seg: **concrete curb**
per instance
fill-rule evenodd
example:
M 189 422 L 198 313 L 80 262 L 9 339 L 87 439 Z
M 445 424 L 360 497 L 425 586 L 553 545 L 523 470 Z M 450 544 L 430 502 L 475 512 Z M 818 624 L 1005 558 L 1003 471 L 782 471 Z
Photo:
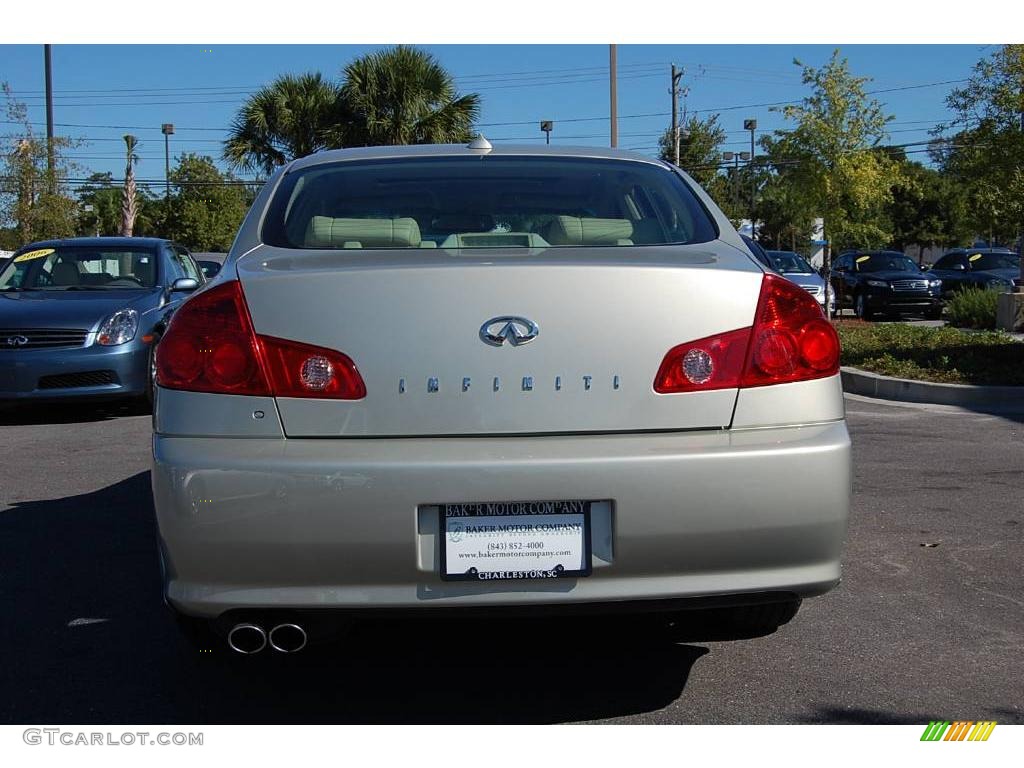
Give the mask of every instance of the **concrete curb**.
M 841 367 L 842 386 L 845 392 L 869 397 L 907 402 L 937 404 L 965 407 L 1024 408 L 1024 386 L 986 386 L 947 384 L 893 378 L 850 367 Z

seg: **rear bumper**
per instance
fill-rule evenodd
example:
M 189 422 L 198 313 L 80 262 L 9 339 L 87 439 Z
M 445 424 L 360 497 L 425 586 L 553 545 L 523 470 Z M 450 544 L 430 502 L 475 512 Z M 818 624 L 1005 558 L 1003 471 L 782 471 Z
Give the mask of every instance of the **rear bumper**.
M 106 347 L 94 344 L 78 348 L 13 351 L 0 351 L 0 401 L 53 400 L 88 398 L 113 398 L 145 394 L 148 374 L 148 346 L 139 339 L 119 347 Z M 57 386 L 46 386 L 45 380 Z M 93 383 L 97 381 L 108 381 L 111 383 Z M 97 376 L 102 371 L 105 377 Z
M 807 426 L 681 433 L 487 438 L 303 440 L 299 439 L 154 436 L 153 488 L 169 602 L 182 613 L 212 617 L 234 609 L 418 610 L 526 606 L 551 609 L 589 604 L 705 598 L 743 604 L 761 593 L 820 594 L 838 583 L 850 498 L 850 444 L 844 420 Z M 438 502 L 564 499 L 610 499 L 592 521 L 592 575 L 583 578 L 519 582 L 443 582 L 439 576 Z

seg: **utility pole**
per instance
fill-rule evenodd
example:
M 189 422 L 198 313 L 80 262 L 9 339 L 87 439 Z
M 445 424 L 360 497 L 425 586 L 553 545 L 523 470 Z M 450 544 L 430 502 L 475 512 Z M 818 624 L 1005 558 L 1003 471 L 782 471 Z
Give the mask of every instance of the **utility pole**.
M 677 69 L 676 64 L 671 64 L 671 87 L 670 91 L 672 98 L 672 115 L 671 132 L 674 148 L 674 164 L 678 167 L 680 163 L 680 127 L 678 119 L 678 98 L 680 94 L 679 84 L 683 76 L 685 70 L 681 69 Z
M 755 132 L 757 128 L 757 119 L 746 119 L 743 124 L 744 130 L 750 131 L 750 174 L 751 178 L 750 183 L 750 208 L 752 239 L 757 239 L 756 235 L 755 210 L 756 206 L 756 179 L 754 166 L 755 148 Z
M 48 184 L 51 193 L 55 191 L 56 187 L 54 173 L 54 131 L 53 108 L 52 75 L 51 44 L 44 44 L 44 63 L 47 131 L 47 160 Z
M 609 44 L 609 51 L 610 98 L 610 146 L 616 149 L 618 142 L 617 117 L 617 48 L 615 44 Z

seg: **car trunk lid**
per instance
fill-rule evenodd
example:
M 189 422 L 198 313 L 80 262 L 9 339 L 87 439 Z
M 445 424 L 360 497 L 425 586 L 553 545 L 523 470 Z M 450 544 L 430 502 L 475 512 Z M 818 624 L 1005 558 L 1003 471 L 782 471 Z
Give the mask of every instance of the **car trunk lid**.
M 729 389 L 664 395 L 655 393 L 651 384 L 667 351 L 678 344 L 751 325 L 763 273 L 733 247 L 717 242 L 693 246 L 586 248 L 519 251 L 488 249 L 457 251 L 299 251 L 262 247 L 238 261 L 238 272 L 256 333 L 343 351 L 354 361 L 368 389 L 364 399 L 353 401 L 278 397 L 277 402 L 286 434 L 292 437 L 358 437 L 529 434 L 725 428 L 731 421 L 737 390 Z M 526 340 L 531 323 L 537 327 L 536 337 Z

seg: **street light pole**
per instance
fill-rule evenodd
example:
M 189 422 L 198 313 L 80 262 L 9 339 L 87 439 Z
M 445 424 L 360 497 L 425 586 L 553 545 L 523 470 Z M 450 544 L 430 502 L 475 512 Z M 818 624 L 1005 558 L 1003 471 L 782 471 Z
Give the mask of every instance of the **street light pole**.
M 546 120 L 540 122 L 540 128 L 546 135 L 546 144 L 549 145 L 550 143 L 550 135 L 553 128 L 553 121 Z
M 169 206 L 170 188 L 169 174 L 170 170 L 169 155 L 169 136 L 174 134 L 174 124 L 165 123 L 160 127 L 165 137 L 165 181 L 166 185 L 165 196 L 165 201 Z
M 731 184 L 733 189 L 733 202 L 737 209 L 739 209 L 739 183 L 738 170 L 740 160 L 748 160 L 751 156 L 745 151 L 738 153 L 734 153 L 730 151 L 724 151 L 722 155 L 723 160 L 727 162 L 734 161 L 734 172 Z

